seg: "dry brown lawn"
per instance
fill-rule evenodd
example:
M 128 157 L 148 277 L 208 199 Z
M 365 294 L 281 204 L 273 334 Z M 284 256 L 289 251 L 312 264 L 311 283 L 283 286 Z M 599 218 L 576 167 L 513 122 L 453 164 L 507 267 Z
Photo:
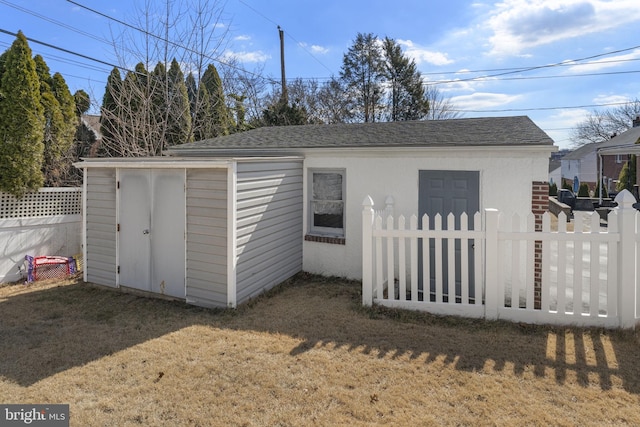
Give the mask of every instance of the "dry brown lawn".
M 97 288 L 78 281 L 48 282 L 0 287 L 0 403 L 68 403 L 72 426 L 154 426 L 455 425 L 556 425 L 565 426 L 640 425 L 640 342 L 638 333 L 587 329 L 537 327 L 446 318 L 378 308 L 361 308 L 359 283 L 302 275 L 235 311 L 214 311 Z

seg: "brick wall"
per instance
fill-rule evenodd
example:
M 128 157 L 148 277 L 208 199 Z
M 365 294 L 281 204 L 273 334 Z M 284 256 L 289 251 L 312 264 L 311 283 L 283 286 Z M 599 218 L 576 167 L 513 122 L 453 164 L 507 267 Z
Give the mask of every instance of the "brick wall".
M 548 182 L 533 181 L 532 184 L 532 212 L 535 218 L 535 231 L 542 231 L 542 215 L 549 210 L 549 186 Z M 534 309 L 540 309 L 541 305 L 542 251 L 542 241 L 535 241 L 534 258 Z

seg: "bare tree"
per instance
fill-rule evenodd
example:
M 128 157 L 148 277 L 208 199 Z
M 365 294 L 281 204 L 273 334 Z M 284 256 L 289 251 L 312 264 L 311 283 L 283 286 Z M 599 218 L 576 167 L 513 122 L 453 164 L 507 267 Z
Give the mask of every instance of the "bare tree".
M 636 99 L 617 107 L 600 111 L 595 110 L 587 114 L 584 120 L 581 122 L 572 130 L 571 139 L 575 146 L 580 146 L 589 143 L 606 141 L 630 128 L 634 119 L 640 115 L 640 100 Z
M 190 109 L 184 109 L 184 91 L 176 88 L 175 76 L 183 73 L 169 72 L 172 63 L 184 69 L 199 82 L 209 64 L 218 61 L 228 39 L 228 25 L 222 25 L 222 2 L 202 0 L 166 0 L 162 2 L 143 0 L 136 5 L 133 21 L 125 23 L 120 22 L 119 32 L 112 31 L 113 46 L 121 69 L 126 71 L 124 79 L 118 85 L 113 78 L 107 85 L 102 111 L 103 143 L 105 147 L 102 154 L 116 156 L 148 156 L 161 155 L 168 144 L 191 141 L 195 132 Z M 176 121 L 184 122 L 190 128 L 182 141 L 175 139 L 176 130 L 171 128 Z M 200 96 L 201 91 L 196 91 L 193 108 L 198 111 L 204 101 Z M 135 70 L 129 70 L 132 63 L 138 63 Z M 104 108 L 108 97 L 111 103 L 109 108 Z
M 459 118 L 461 114 L 455 107 L 450 98 L 445 98 L 439 90 L 433 85 L 426 85 L 425 96 L 429 106 L 426 119 L 431 120 L 442 120 Z

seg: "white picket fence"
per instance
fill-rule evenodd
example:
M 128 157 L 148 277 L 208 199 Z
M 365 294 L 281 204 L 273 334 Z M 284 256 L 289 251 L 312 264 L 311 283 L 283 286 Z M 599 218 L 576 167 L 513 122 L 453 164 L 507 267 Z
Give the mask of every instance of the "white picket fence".
M 611 328 L 634 328 L 638 322 L 640 302 L 638 283 L 640 217 L 632 206 L 636 199 L 627 191 L 617 196 L 618 207 L 609 214 L 606 228 L 601 226 L 599 217 L 595 212 L 583 221 L 582 215 L 576 214 L 573 231 L 567 231 L 565 214 L 559 214 L 557 231 L 552 231 L 550 213 L 543 214 L 541 231 L 535 231 L 533 216 L 507 218 L 492 208 L 474 215 L 470 223 L 466 213 L 459 218 L 460 227 L 455 228 L 455 218 L 452 214 L 443 220 L 438 214 L 433 220 L 434 226 L 429 228 L 429 217 L 423 217 L 422 222 L 426 227 L 418 228 L 418 217 L 383 217 L 374 211 L 371 198 L 367 197 L 363 204 L 363 304 L 368 306 L 374 303 L 391 307 L 425 311 L 436 314 L 506 320 L 528 323 L 562 325 L 595 326 Z M 394 209 L 386 207 L 385 214 Z

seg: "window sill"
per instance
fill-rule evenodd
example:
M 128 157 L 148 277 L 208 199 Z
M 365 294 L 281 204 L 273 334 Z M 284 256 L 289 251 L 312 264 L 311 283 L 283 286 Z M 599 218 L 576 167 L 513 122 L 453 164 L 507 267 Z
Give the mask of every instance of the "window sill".
M 310 241 L 315 242 L 332 244 L 345 245 L 345 238 L 341 237 L 320 236 L 307 234 L 304 238 L 305 241 Z

